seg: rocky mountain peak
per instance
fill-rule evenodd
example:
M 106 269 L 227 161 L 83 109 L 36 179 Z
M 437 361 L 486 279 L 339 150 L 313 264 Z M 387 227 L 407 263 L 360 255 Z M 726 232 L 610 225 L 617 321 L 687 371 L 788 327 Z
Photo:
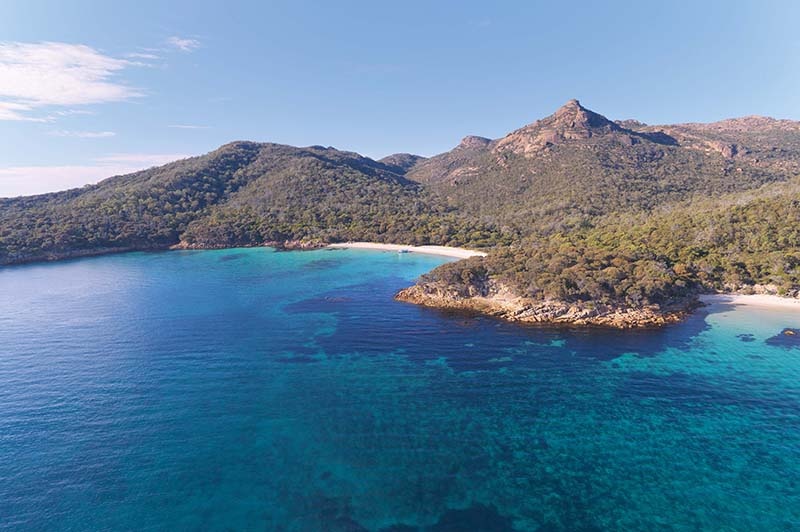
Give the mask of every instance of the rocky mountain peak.
M 625 130 L 602 115 L 583 107 L 577 99 L 571 99 L 561 107 L 553 114 L 513 132 L 498 142 L 496 151 L 511 151 L 515 153 L 530 154 L 538 152 L 549 146 L 570 140 L 587 139 L 596 136 Z
M 599 128 L 607 128 L 611 129 L 618 128 L 614 123 L 610 121 L 605 117 L 583 107 L 577 99 L 571 99 L 561 107 L 552 115 L 539 122 L 548 121 L 551 126 L 578 130 L 589 130 Z
M 491 141 L 490 139 L 484 137 L 469 135 L 462 139 L 457 148 L 468 149 L 479 149 L 484 147 L 488 145 Z
M 564 115 L 578 113 L 587 111 L 587 109 L 583 107 L 578 99 L 570 99 L 563 105 L 553 114 L 558 115 Z

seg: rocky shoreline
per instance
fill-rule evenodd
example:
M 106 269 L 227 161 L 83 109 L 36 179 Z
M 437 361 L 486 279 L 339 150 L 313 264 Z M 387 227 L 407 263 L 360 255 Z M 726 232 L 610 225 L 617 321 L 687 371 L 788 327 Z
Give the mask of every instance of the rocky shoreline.
M 226 249 L 241 248 L 270 247 L 280 251 L 307 250 L 312 250 L 324 248 L 328 245 L 322 242 L 315 241 L 295 240 L 286 240 L 284 241 L 270 241 L 261 243 L 249 244 L 215 244 L 203 242 L 197 243 L 188 243 L 184 241 L 169 247 L 170 250 L 203 250 Z
M 91 257 L 137 251 L 154 251 L 167 249 L 164 247 L 140 248 L 128 247 L 100 247 L 102 248 L 81 249 L 66 251 L 54 251 L 44 252 L 38 255 L 0 260 L 0 267 L 5 267 L 37 263 L 44 263 Z
M 559 301 L 538 301 L 517 296 L 505 286 L 495 283 L 486 294 L 477 293 L 465 295 L 452 288 L 436 283 L 420 283 L 404 289 L 395 295 L 396 300 L 439 309 L 453 309 L 473 312 L 514 322 L 538 324 L 551 324 L 585 326 L 598 326 L 622 329 L 657 327 L 681 321 L 701 304 L 695 299 L 667 308 L 656 306 L 637 308 L 627 308 L 599 304 L 582 306 Z
M 536 300 L 518 296 L 508 287 L 496 281 L 487 279 L 477 285 L 457 286 L 435 281 L 418 283 L 400 291 L 395 296 L 396 300 L 433 308 L 465 311 L 520 323 L 578 326 L 596 326 L 620 329 L 653 328 L 682 321 L 698 307 L 717 304 L 745 304 L 757 306 L 779 306 L 800 308 L 800 294 L 794 293 L 787 297 L 777 295 L 777 288 L 769 285 L 727 287 L 729 291 L 705 294 L 666 306 L 653 305 L 635 308 L 607 304 L 585 303 L 580 304 L 554 300 Z M 215 245 L 181 242 L 171 246 L 100 248 L 48 254 L 1 264 L 0 267 L 35 262 L 47 262 L 135 251 L 193 250 L 230 249 L 230 245 Z M 358 247 L 352 243 L 342 244 L 330 244 L 317 241 L 287 240 L 234 247 L 271 247 L 280 251 L 306 250 Z M 456 250 L 479 255 L 484 253 L 452 248 Z M 370 244 L 374 246 L 394 246 L 389 244 Z M 395 246 L 406 249 L 414 246 Z M 427 246 L 431 248 L 444 248 L 441 246 Z

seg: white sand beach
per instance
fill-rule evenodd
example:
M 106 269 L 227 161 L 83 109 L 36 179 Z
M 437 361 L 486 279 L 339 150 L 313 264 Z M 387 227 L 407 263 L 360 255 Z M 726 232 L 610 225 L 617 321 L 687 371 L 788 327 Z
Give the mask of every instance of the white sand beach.
M 427 254 L 451 257 L 463 259 L 477 256 L 484 257 L 487 253 L 462 248 L 443 246 L 426 245 L 424 246 L 414 246 L 395 244 L 387 244 L 367 242 L 350 242 L 346 243 L 331 244 L 326 247 L 333 249 L 360 249 L 381 250 L 385 251 L 422 253 Z
M 776 295 L 760 294 L 747 295 L 741 294 L 711 294 L 699 296 L 701 301 L 710 305 L 721 304 L 767 308 L 795 309 L 800 311 L 800 299 L 795 298 L 781 297 Z

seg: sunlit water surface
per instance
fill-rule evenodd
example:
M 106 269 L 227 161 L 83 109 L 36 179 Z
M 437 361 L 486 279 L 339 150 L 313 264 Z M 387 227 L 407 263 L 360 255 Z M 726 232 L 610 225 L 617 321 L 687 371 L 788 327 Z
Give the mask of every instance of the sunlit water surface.
M 522 327 L 487 319 L 442 313 L 392 301 L 392 293 L 447 259 L 418 255 L 349 250 L 280 253 L 262 249 L 122 255 L 0 269 L 0 528 L 27 530 L 430 530 L 800 530 L 800 342 L 779 333 L 785 327 L 800 327 L 800 316 L 789 312 L 723 307 L 662 330 L 625 332 Z

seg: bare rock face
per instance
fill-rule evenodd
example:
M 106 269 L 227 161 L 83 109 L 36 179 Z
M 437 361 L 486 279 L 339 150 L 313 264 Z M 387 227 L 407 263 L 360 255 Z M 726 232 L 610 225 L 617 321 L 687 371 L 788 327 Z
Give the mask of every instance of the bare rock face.
M 617 129 L 618 126 L 604 117 L 583 107 L 577 99 L 572 99 L 559 109 L 552 115 L 551 126 L 562 131 L 567 135 L 571 134 L 576 135 L 576 138 L 587 138 L 591 136 L 594 129 L 606 129 L 610 130 Z
M 647 126 L 647 124 L 643 122 L 633 119 L 627 119 L 623 120 L 615 120 L 614 122 L 618 125 L 624 128 L 628 129 L 632 129 L 634 130 L 638 128 L 642 128 Z
M 689 313 L 690 307 L 665 310 L 655 306 L 636 308 L 629 308 L 607 305 L 595 305 L 587 306 L 558 301 L 546 300 L 538 301 L 517 296 L 507 287 L 490 279 L 485 285 L 464 291 L 439 283 L 421 283 L 402 290 L 395 296 L 397 300 L 434 308 L 467 310 L 514 322 L 592 326 L 601 326 L 624 329 L 661 326 L 682 320 Z
M 622 127 L 603 116 L 583 107 L 577 99 L 571 99 L 552 115 L 520 129 L 497 141 L 494 151 L 501 153 L 508 152 L 526 155 L 534 154 L 552 145 L 571 140 L 587 139 L 595 136 L 626 131 Z
M 484 148 L 491 143 L 491 139 L 483 137 L 470 135 L 465 137 L 464 137 L 457 147 L 457 148 L 474 150 L 475 149 L 480 149 Z
M 727 143 L 719 141 L 709 142 L 709 147 L 715 151 L 719 152 L 721 154 L 726 158 L 733 158 L 739 151 L 739 147 L 735 144 Z
M 800 131 L 800 122 L 795 121 L 761 116 L 752 115 L 743 117 L 728 119 L 710 123 L 700 123 L 682 124 L 697 130 L 722 133 L 735 133 L 750 132 L 764 130 L 777 130 L 789 132 L 794 131 Z

